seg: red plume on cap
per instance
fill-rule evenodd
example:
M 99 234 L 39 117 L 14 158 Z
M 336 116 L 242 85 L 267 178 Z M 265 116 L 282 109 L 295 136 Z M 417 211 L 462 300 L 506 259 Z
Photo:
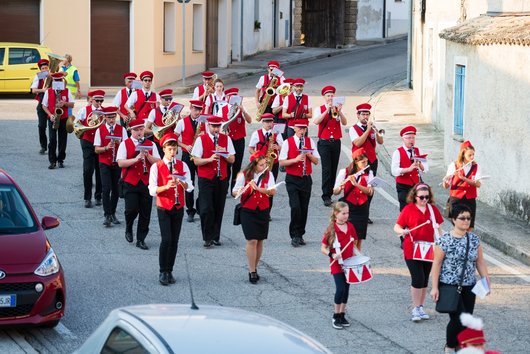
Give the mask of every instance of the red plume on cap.
M 352 152 L 352 159 L 354 159 L 354 160 L 362 155 L 366 155 L 366 153 L 365 149 L 361 147 Z
M 400 130 L 400 136 L 403 137 L 405 135 L 412 134 L 416 134 L 417 130 L 414 126 L 407 126 Z
M 250 162 L 251 162 L 258 158 L 262 156 L 266 156 L 262 154 L 260 150 L 258 150 L 256 151 L 251 155 L 250 156 L 249 158 Z
M 463 142 L 460 146 L 460 150 L 464 150 L 465 149 L 470 148 L 474 149 L 474 147 L 469 140 L 467 140 Z

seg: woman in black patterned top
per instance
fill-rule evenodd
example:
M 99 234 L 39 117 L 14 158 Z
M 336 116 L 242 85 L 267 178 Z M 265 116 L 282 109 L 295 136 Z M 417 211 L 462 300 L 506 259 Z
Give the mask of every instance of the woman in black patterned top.
M 471 210 L 467 205 L 455 204 L 452 208 L 450 218 L 454 226 L 452 230 L 443 234 L 435 243 L 434 258 L 432 269 L 432 284 L 431 297 L 434 302 L 438 301 L 440 284 L 458 285 L 459 284 L 466 252 L 467 239 L 469 239 L 469 246 L 468 257 L 463 277 L 461 299 L 456 312 L 449 314 L 450 320 L 447 326 L 446 337 L 446 350 L 455 350 L 458 344 L 457 336 L 464 328 L 460 321 L 460 314 L 464 312 L 472 314 L 474 309 L 475 301 L 475 294 L 471 291 L 477 280 L 475 272 L 476 268 L 480 276 L 486 278 L 489 285 L 488 271 L 479 237 L 473 233 L 468 231 L 471 218 Z

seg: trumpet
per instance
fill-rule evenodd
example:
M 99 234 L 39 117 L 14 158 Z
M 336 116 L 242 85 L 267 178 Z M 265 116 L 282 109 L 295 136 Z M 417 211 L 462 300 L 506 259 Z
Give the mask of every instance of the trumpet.
M 332 106 L 331 109 L 331 114 L 332 118 L 336 119 L 339 115 L 339 114 L 338 110 L 336 106 Z
M 379 136 L 384 136 L 385 134 L 385 129 L 379 129 L 379 131 L 375 125 L 375 122 L 371 115 L 368 123 L 372 123 L 372 128 L 376 134 L 381 135 Z

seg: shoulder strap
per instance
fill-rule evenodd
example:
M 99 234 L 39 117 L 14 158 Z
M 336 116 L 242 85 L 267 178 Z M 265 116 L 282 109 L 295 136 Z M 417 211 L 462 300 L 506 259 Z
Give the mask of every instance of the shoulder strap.
M 470 242 L 468 233 L 466 231 L 465 237 L 466 235 L 466 248 L 465 257 L 463 263 L 462 271 L 461 273 L 459 282 L 458 287 L 458 292 L 461 293 L 465 270 L 466 269 L 469 252 L 469 244 Z
M 436 218 L 435 218 L 433 209 L 431 205 L 432 204 L 427 203 L 427 206 L 429 210 L 431 223 L 434 230 L 435 240 L 437 240 L 440 236 L 438 232 L 438 228 L 439 224 L 436 222 Z

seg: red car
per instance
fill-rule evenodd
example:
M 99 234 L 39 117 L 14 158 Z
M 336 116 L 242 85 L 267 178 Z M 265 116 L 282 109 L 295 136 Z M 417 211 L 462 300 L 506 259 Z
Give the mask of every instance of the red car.
M 52 327 L 56 326 L 64 315 L 65 301 L 66 296 L 63 270 L 56 255 L 47 238 L 44 231 L 58 226 L 60 222 L 57 218 L 45 216 L 40 223 L 26 196 L 15 182 L 4 170 L 0 169 L 0 326 L 27 325 L 42 325 Z

